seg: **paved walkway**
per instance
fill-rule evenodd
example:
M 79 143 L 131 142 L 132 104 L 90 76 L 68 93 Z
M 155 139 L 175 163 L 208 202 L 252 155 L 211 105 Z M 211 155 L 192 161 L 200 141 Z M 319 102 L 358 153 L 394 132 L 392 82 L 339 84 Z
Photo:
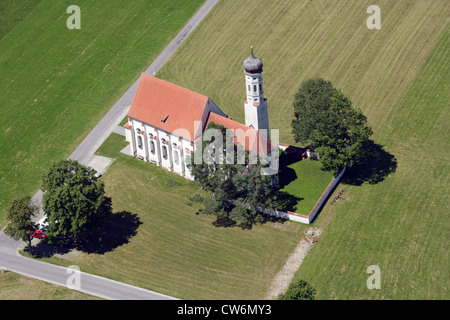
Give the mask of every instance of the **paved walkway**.
M 126 115 L 132 102 L 138 83 L 138 79 L 116 103 L 68 158 L 86 165 L 94 164 L 102 174 L 110 164 L 107 160 L 94 156 L 94 152 L 100 147 Z M 64 286 L 68 285 L 67 281 L 72 274 L 67 273 L 67 269 L 21 256 L 16 252 L 22 241 L 14 241 L 0 231 L 0 269 L 3 268 L 38 279 Z M 108 299 L 130 299 L 134 300 L 149 299 L 175 299 L 164 295 L 104 278 L 80 272 L 80 291 Z M 215 5 L 219 0 L 207 0 L 204 4 L 177 35 L 144 72 L 153 76 L 165 63 L 181 44 Z M 33 199 L 42 207 L 42 190 L 34 195 Z

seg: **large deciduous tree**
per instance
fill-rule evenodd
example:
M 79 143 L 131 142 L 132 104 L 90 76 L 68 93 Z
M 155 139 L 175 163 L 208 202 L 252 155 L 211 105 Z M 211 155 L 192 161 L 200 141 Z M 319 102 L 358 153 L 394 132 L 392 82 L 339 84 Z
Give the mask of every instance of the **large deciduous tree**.
M 311 79 L 303 82 L 296 95 L 294 101 L 294 107 L 295 117 L 292 122 L 293 133 L 295 141 L 311 147 L 318 152 L 325 169 L 332 170 L 349 165 L 353 165 L 358 159 L 364 155 L 364 147 L 372 134 L 372 130 L 367 124 L 367 118 L 363 115 L 361 111 L 354 108 L 350 100 L 341 91 L 334 88 L 331 82 L 320 78 L 316 79 Z
M 223 126 L 211 123 L 203 135 L 208 134 L 208 138 L 203 137 L 196 143 L 196 150 L 212 151 L 210 152 L 196 153 L 203 158 L 195 160 L 195 156 L 191 158 L 191 173 L 196 181 L 206 190 L 211 192 L 203 198 L 204 208 L 203 213 L 218 215 L 214 225 L 218 226 L 227 226 L 236 224 L 242 227 L 249 227 L 255 222 L 262 221 L 266 218 L 260 208 L 275 208 L 274 202 L 276 198 L 276 191 L 273 187 L 273 179 L 277 179 L 277 177 L 261 174 L 261 169 L 265 166 L 260 161 L 255 164 L 250 164 L 248 152 L 244 152 L 241 145 L 236 146 L 233 142 L 233 138 L 230 134 L 227 141 L 226 130 Z M 225 151 L 229 146 L 233 145 L 232 159 L 228 158 Z M 214 136 L 207 130 L 216 130 Z M 242 154 L 243 158 L 238 159 Z
M 33 217 L 37 215 L 39 209 L 37 205 L 33 204 L 30 196 L 26 196 L 19 199 L 15 199 L 11 201 L 8 211 L 8 218 L 10 221 L 4 230 L 5 234 L 11 237 L 15 240 L 22 240 L 28 242 L 28 247 L 31 253 L 31 235 L 38 225 L 33 221 Z
M 54 163 L 51 167 L 47 174 L 43 176 L 42 191 L 44 192 L 43 199 L 43 209 L 47 216 L 48 227 L 47 234 L 50 240 L 57 236 L 71 236 L 75 243 L 85 239 L 85 237 L 99 228 L 101 222 L 105 215 L 111 212 L 111 199 L 105 196 L 104 183 L 96 177 L 96 171 L 73 160 L 66 160 Z

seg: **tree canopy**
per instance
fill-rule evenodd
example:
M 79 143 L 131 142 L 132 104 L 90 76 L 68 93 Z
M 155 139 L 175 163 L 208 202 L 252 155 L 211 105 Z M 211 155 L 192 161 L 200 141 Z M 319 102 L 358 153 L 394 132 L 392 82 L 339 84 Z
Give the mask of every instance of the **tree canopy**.
M 216 226 L 228 226 L 237 224 L 242 227 L 250 227 L 254 222 L 263 221 L 266 217 L 260 208 L 275 208 L 276 191 L 273 187 L 273 179 L 277 179 L 277 176 L 263 175 L 260 170 L 266 165 L 260 161 L 255 164 L 250 164 L 249 153 L 243 150 L 242 146 L 233 144 L 232 136 L 228 135 L 228 140 L 224 126 L 210 123 L 204 135 L 211 129 L 215 129 L 217 134 L 207 139 L 203 136 L 196 144 L 196 150 L 211 151 L 198 155 L 204 158 L 195 161 L 195 156 L 191 158 L 191 173 L 196 181 L 206 190 L 211 193 L 202 200 L 205 206 L 204 213 L 217 215 Z M 223 150 L 232 146 L 233 151 L 232 158 L 226 159 Z M 238 159 L 238 155 L 242 155 L 244 159 Z
M 28 241 L 28 246 L 31 250 L 31 234 L 37 227 L 36 223 L 33 221 L 33 217 L 37 215 L 38 211 L 38 205 L 33 204 L 30 196 L 26 196 L 19 199 L 15 199 L 11 201 L 8 211 L 8 218 L 10 221 L 4 230 L 5 234 L 11 237 L 15 240 L 19 240 Z
M 367 124 L 367 119 L 360 110 L 353 108 L 351 101 L 341 91 L 334 88 L 331 82 L 319 78 L 317 79 L 310 79 L 302 83 L 302 84 L 295 96 L 294 103 L 294 107 L 295 117 L 292 122 L 293 133 L 295 141 L 309 146 L 319 153 L 322 162 L 326 170 L 331 170 L 349 165 L 353 165 L 358 159 L 364 155 L 364 147 L 372 133 L 371 129 Z
M 105 197 L 104 183 L 95 176 L 95 170 L 72 160 L 66 160 L 54 163 L 49 170 L 47 174 L 43 176 L 42 186 L 43 196 L 43 209 L 47 216 L 48 227 L 47 234 L 50 240 L 57 236 L 72 236 L 74 242 L 84 239 L 86 235 L 98 228 L 99 224 L 106 215 L 111 212 L 111 198 Z
M 283 294 L 278 297 L 278 300 L 315 300 L 315 297 L 317 292 L 316 291 L 310 284 L 303 280 L 299 280 L 299 281 L 291 283 L 287 291 Z

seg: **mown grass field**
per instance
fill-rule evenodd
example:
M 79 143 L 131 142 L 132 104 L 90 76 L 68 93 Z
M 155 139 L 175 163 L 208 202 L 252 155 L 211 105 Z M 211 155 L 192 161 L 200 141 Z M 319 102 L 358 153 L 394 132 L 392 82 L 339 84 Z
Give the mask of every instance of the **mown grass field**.
M 76 3 L 81 8 L 81 30 L 69 30 L 66 26 L 68 3 L 63 1 L 42 0 L 37 6 L 33 7 L 38 1 L 27 1 L 20 3 L 16 1 L 1 3 L 1 30 L 7 30 L 0 41 L 0 116 L 3 120 L 0 125 L 0 227 L 6 224 L 6 210 L 11 199 L 31 195 L 39 189 L 41 176 L 54 160 L 66 159 L 101 118 L 163 49 L 201 5 L 204 0 L 190 0 L 186 1 L 166 0 L 107 1 L 81 0 Z
M 48 283 L 17 274 L 9 271 L 0 270 L 0 300 L 90 300 L 98 298 L 77 291 L 68 289 L 60 286 Z
M 13 29 L 17 25 L 26 18 L 26 16 L 43 0 L 0 0 L 0 40 Z
M 243 230 L 239 228 L 218 228 L 213 226 L 214 217 L 202 214 L 196 214 L 201 205 L 195 202 L 189 204 L 189 199 L 198 190 L 198 186 L 183 178 L 164 169 L 119 153 L 126 144 L 123 137 L 113 133 L 99 150 L 98 154 L 117 159 L 103 176 L 108 196 L 112 198 L 115 216 L 113 225 L 107 228 L 108 235 L 94 245 L 96 252 L 80 252 L 66 260 L 54 257 L 43 260 L 67 266 L 75 263 L 83 271 L 96 274 L 139 286 L 182 299 L 264 299 L 273 279 L 291 253 L 306 226 L 296 223 L 269 223 L 254 226 L 251 230 Z M 173 187 L 167 184 L 168 179 L 174 181 Z
M 324 77 L 340 89 L 363 111 L 374 131 L 373 139 L 397 160 L 397 170 L 376 184 L 345 185 L 344 199 L 332 205 L 327 204 L 314 224 L 323 231 L 318 243 L 313 247 L 296 276 L 309 282 L 316 288 L 320 299 L 448 299 L 449 260 L 448 255 L 449 224 L 448 123 L 449 3 L 445 0 L 421 1 L 378 1 L 382 16 L 382 30 L 368 30 L 366 8 L 374 3 L 365 0 L 273 1 L 229 1 L 221 1 L 159 73 L 159 77 L 208 96 L 237 121 L 243 121 L 245 92 L 242 62 L 249 54 L 249 46 L 255 46 L 255 55 L 263 59 L 265 94 L 268 99 L 271 127 L 279 129 L 282 143 L 292 143 L 290 124 L 293 116 L 292 98 L 303 80 L 314 77 Z M 115 250 L 97 254 L 81 254 L 72 261 L 58 260 L 58 263 L 78 264 L 85 271 L 100 274 L 181 298 L 244 298 L 262 298 L 271 282 L 301 237 L 304 226 L 292 223 L 262 225 L 250 230 L 218 229 L 211 226 L 212 217 L 195 214 L 197 208 L 186 203 L 196 188 L 187 181 L 148 164 L 120 155 L 114 155 L 118 159 L 103 177 L 117 213 L 127 212 L 138 217 L 137 233 L 128 239 L 117 238 Z M 44 38 L 47 23 L 41 7 L 50 3 L 45 1 L 0 42 L 0 83 L 15 99 L 0 98 L 2 119 L 9 119 L 0 124 L 2 209 L 8 198 L 35 190 L 40 181 L 31 182 L 55 159 L 63 158 L 81 141 L 83 134 L 74 140 L 73 132 L 87 132 L 101 117 L 90 108 L 98 103 L 93 94 L 102 92 L 111 105 L 128 85 L 118 75 L 129 71 L 131 56 L 120 55 L 117 33 L 88 38 L 92 46 L 80 49 L 68 44 L 64 48 L 83 59 L 67 62 L 64 51 L 48 45 L 52 36 L 59 39 L 55 30 Z M 380 290 L 368 290 L 366 268 L 371 265 L 379 265 L 382 281 Z M 30 42 L 17 40 L 16 32 L 28 30 L 29 25 L 35 26 L 28 39 L 36 39 L 31 48 L 47 48 L 48 56 L 38 51 L 21 49 Z M 26 66 L 44 59 L 46 63 L 23 72 L 12 72 L 11 63 L 14 59 Z M 113 155 L 123 137 L 113 137 L 100 151 L 106 155 Z M 54 78 L 63 77 L 52 86 L 43 66 L 52 65 Z M 136 220 L 123 225 L 122 233 L 132 235 Z M 105 59 L 85 58 L 92 47 Z M 58 18 L 65 27 L 65 9 L 62 5 Z M 129 31 L 130 20 L 123 17 L 121 27 Z M 101 74 L 109 62 L 104 77 L 93 77 L 90 72 Z M 64 93 L 73 80 L 74 86 L 70 95 Z M 53 107 L 42 114 L 43 106 L 51 102 Z M 135 38 L 143 53 L 147 47 Z M 169 178 L 176 184 L 171 188 L 165 183 Z M 37 137 L 44 137 L 45 143 L 37 144 Z M 129 84 L 138 76 L 136 71 L 129 79 Z M 120 57 L 110 70 L 115 54 Z M 56 92 L 62 103 L 53 102 Z M 128 52 L 135 52 L 137 46 L 129 46 Z M 4 41 L 8 41 L 11 52 L 5 49 Z M 122 10 L 111 10 L 110 14 L 121 14 Z M 55 60 L 64 67 L 48 64 Z M 81 69 L 86 79 L 73 70 Z M 21 117 L 11 117 L 11 110 Z M 30 127 L 36 120 L 40 125 Z M 77 127 L 81 121 L 85 127 Z
M 305 260 L 295 278 L 310 282 L 317 289 L 319 299 L 448 299 L 449 261 L 448 249 L 449 241 L 449 130 L 449 27 L 450 5 L 448 1 L 377 1 L 381 11 L 381 30 L 370 30 L 366 27 L 367 9 L 372 1 L 266 1 L 222 1 L 159 73 L 160 77 L 208 96 L 237 121 L 243 121 L 245 92 L 242 62 L 249 54 L 249 47 L 253 44 L 255 53 L 264 63 L 263 77 L 269 109 L 271 128 L 279 129 L 281 142 L 293 143 L 290 125 L 293 116 L 292 98 L 303 80 L 319 76 L 330 81 L 353 101 L 354 106 L 362 110 L 374 132 L 372 137 L 382 154 L 391 157 L 396 166 L 394 171 L 373 185 L 360 179 L 341 186 L 345 189 L 342 199 L 332 205 L 328 203 L 314 224 L 324 230 L 322 235 Z M 381 290 L 370 290 L 366 288 L 367 268 L 377 264 L 381 270 Z
M 313 249 L 295 277 L 309 279 L 319 290 L 319 298 L 346 299 L 450 299 L 448 289 L 450 273 L 448 246 L 450 237 L 449 214 L 449 126 L 449 65 L 450 31 L 446 29 L 424 62 L 421 69 L 387 119 L 386 126 L 379 131 L 376 138 L 397 155 L 398 165 L 396 172 L 382 183 L 349 188 L 349 199 L 335 208 L 327 208 L 319 219 L 328 219 L 328 215 L 334 217 L 317 247 Z M 381 290 L 368 290 L 366 286 L 367 275 L 366 270 L 369 265 L 379 265 L 381 273 Z

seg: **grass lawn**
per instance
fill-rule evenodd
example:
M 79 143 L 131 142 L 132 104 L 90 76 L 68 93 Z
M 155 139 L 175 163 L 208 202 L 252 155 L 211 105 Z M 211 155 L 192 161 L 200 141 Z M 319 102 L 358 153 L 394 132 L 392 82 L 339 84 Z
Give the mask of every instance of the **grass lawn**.
M 10 31 L 0 39 L 0 116 L 2 120 L 0 127 L 0 228 L 6 224 L 6 210 L 11 199 L 31 195 L 39 189 L 41 176 L 54 161 L 67 158 L 100 119 L 157 56 L 202 4 L 204 0 L 160 0 L 112 1 L 81 0 L 76 3 L 81 9 L 81 30 L 69 30 L 66 26 L 66 21 L 70 15 L 66 13 L 68 2 L 50 0 L 28 1 L 14 1 L 1 1 L 2 32 Z M 14 22 L 16 16 L 23 20 Z
M 28 14 L 39 4 L 43 1 L 41 0 L 0 0 L 0 40 L 22 21 L 23 21 Z
M 396 162 L 396 170 L 374 184 L 358 180 L 343 186 L 345 199 L 331 205 L 327 204 L 314 224 L 323 229 L 322 237 L 306 258 L 296 277 L 310 282 L 318 291 L 320 299 L 448 299 L 449 260 L 448 249 L 449 229 L 449 140 L 449 28 L 450 4 L 447 0 L 424 1 L 403 0 L 399 1 L 380 0 L 376 3 L 381 9 L 381 30 L 368 30 L 366 9 L 374 2 L 367 0 L 263 1 L 236 1 L 220 1 L 214 11 L 183 45 L 159 73 L 161 78 L 208 96 L 236 121 L 244 121 L 245 82 L 241 63 L 249 54 L 249 47 L 253 44 L 255 55 L 264 62 L 263 76 L 271 127 L 279 129 L 281 143 L 293 143 L 290 124 L 293 117 L 292 102 L 301 82 L 309 78 L 320 77 L 329 80 L 352 100 L 354 106 L 362 110 L 374 132 L 374 143 Z M 367 290 L 367 267 L 373 264 L 381 268 L 382 290 Z M 255 15 L 259 19 L 247 19 Z
M 254 226 L 251 230 L 242 230 L 238 228 L 218 228 L 213 226 L 214 217 L 196 213 L 200 207 L 198 203 L 189 204 L 188 200 L 198 188 L 194 183 L 162 168 L 119 153 L 125 144 L 124 137 L 113 133 L 98 151 L 98 154 L 116 159 L 113 164 L 103 176 L 107 192 L 112 199 L 116 217 L 114 226 L 108 228 L 112 241 L 104 243 L 100 241 L 95 246 L 97 252 L 82 253 L 68 260 L 56 258 L 44 259 L 48 261 L 65 265 L 76 264 L 84 271 L 104 276 L 184 299 L 263 299 L 275 275 L 282 267 L 301 237 L 305 226 L 294 222 L 276 223 L 268 223 Z M 174 181 L 173 187 L 167 184 L 168 179 Z
M 88 300 L 97 299 L 99 298 L 73 290 L 68 289 L 64 287 L 52 284 L 20 275 L 16 273 L 8 271 L 0 270 L 0 300 Z
M 308 215 L 318 200 L 333 177 L 332 173 L 322 170 L 322 164 L 318 161 L 308 159 L 299 161 L 288 156 L 282 156 L 280 159 L 280 171 L 279 175 L 280 183 L 280 191 L 285 192 L 297 198 L 297 203 L 290 211 L 305 215 Z
M 374 131 L 373 141 L 396 159 L 397 169 L 376 184 L 347 182 L 343 201 L 326 205 L 314 224 L 322 229 L 322 235 L 304 261 L 296 277 L 307 281 L 316 288 L 320 299 L 448 299 L 449 260 L 448 249 L 449 229 L 449 143 L 449 21 L 450 5 L 447 0 L 420 1 L 406 0 L 398 1 L 380 0 L 382 27 L 379 31 L 366 28 L 368 0 L 318 1 L 227 0 L 220 2 L 158 74 L 161 78 L 208 96 L 236 121 L 244 120 L 245 85 L 242 62 L 249 54 L 250 45 L 255 46 L 255 55 L 263 59 L 265 92 L 268 102 L 271 128 L 279 128 L 281 142 L 292 143 L 293 96 L 304 79 L 320 77 L 330 80 L 362 110 Z M 172 1 L 163 1 L 165 9 L 149 11 L 160 16 L 153 19 L 141 15 L 148 1 L 136 1 L 125 8 L 113 0 L 105 11 L 97 1 L 81 1 L 83 34 L 65 30 L 65 5 L 45 0 L 0 41 L 0 83 L 2 90 L 0 115 L 4 120 L 0 126 L 0 199 L 3 212 L 9 200 L 37 189 L 40 175 L 52 161 L 68 155 L 100 117 L 138 75 L 143 66 L 151 60 L 150 37 L 164 34 L 148 32 L 156 27 L 173 32 L 164 36 L 167 42 L 175 32 L 168 16 L 186 21 L 169 11 Z M 123 138 L 113 135 L 99 152 L 118 158 L 103 177 L 117 216 L 114 230 L 121 230 L 112 247 L 100 247 L 101 253 L 81 254 L 70 261 L 55 260 L 59 263 L 76 264 L 84 271 L 96 273 L 180 298 L 197 299 L 262 299 L 276 273 L 283 265 L 306 227 L 297 223 L 267 224 L 248 230 L 215 228 L 211 226 L 212 217 L 195 214 L 197 208 L 186 201 L 198 188 L 188 181 L 149 164 L 118 154 Z M 381 290 L 368 290 L 366 268 L 377 264 L 381 270 Z M 194 11 L 193 1 L 182 1 L 193 10 L 186 17 Z M 165 183 L 170 179 L 176 183 L 171 188 Z M 49 28 L 56 20 L 62 27 Z
M 425 60 L 419 73 L 391 112 L 384 127 L 378 131 L 377 140 L 382 141 L 389 150 L 395 150 L 398 162 L 397 171 L 386 180 L 375 185 L 365 184 L 361 186 L 343 186 L 349 191 L 344 194 L 348 200 L 325 208 L 319 218 L 318 224 L 330 223 L 319 244 L 312 249 L 295 277 L 310 281 L 318 290 L 320 299 L 449 299 L 448 285 L 450 277 L 449 259 L 450 219 L 449 203 L 450 185 L 449 129 L 450 115 L 449 110 L 450 32 L 448 27 Z M 381 290 L 368 290 L 366 286 L 367 275 L 366 270 L 369 265 L 379 265 L 381 274 Z

